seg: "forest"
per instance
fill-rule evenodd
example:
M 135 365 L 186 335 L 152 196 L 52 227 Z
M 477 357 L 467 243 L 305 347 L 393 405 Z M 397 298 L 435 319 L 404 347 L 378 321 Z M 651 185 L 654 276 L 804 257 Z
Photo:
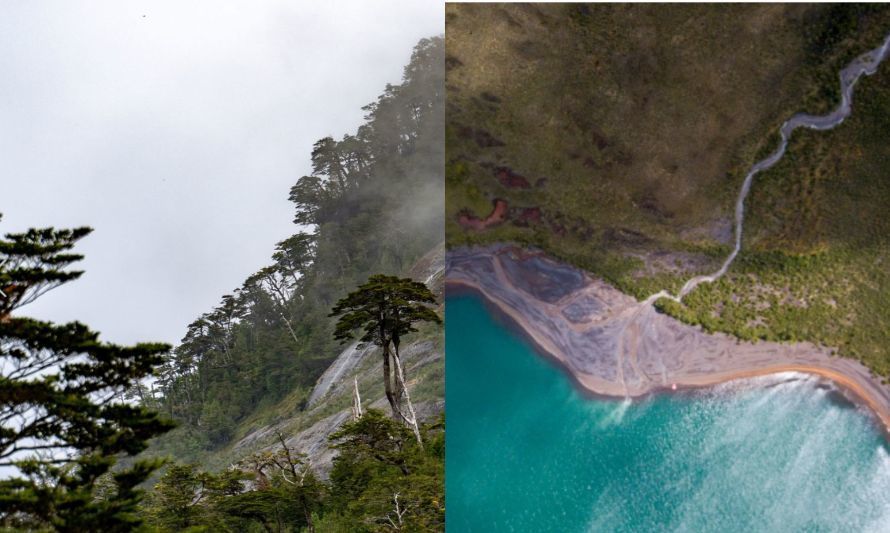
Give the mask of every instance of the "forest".
M 302 230 L 276 244 L 271 264 L 248 277 L 237 290 L 222 296 L 218 305 L 189 324 L 185 335 L 160 370 L 154 391 L 137 391 L 141 396 L 187 428 L 197 447 L 208 450 L 228 442 L 235 424 L 258 405 L 273 403 L 297 387 L 309 389 L 339 349 L 332 336 L 333 323 L 327 316 L 337 299 L 375 273 L 401 273 L 442 240 L 442 216 L 439 209 L 423 209 L 441 202 L 442 127 L 444 106 L 443 47 L 440 39 L 423 40 L 416 48 L 400 85 L 388 86 L 377 101 L 365 107 L 367 122 L 354 133 L 338 140 L 328 137 L 315 142 L 311 152 L 313 174 L 299 178 L 288 194 L 295 207 L 294 223 Z
M 287 199 L 294 204 L 295 233 L 275 244 L 269 264 L 246 278 L 235 290 L 220 297 L 219 304 L 191 322 L 178 346 L 141 345 L 141 365 L 127 377 L 117 377 L 106 405 L 127 406 L 126 416 L 139 418 L 140 432 L 117 426 L 117 440 L 133 439 L 134 445 L 108 448 L 113 452 L 87 480 L 80 475 L 87 467 L 73 459 L 50 468 L 24 467 L 20 490 L 53 495 L 42 505 L 11 505 L 20 497 L 0 498 L 0 517 L 4 526 L 82 531 L 58 511 L 77 497 L 80 507 L 107 509 L 105 516 L 90 523 L 110 530 L 189 531 L 363 531 L 442 530 L 444 526 L 444 419 L 441 415 L 407 424 L 392 400 L 393 416 L 357 401 L 359 412 L 330 435 L 328 446 L 336 452 L 330 469 L 320 471 L 279 432 L 271 445 L 238 458 L 210 459 L 230 447 L 246 425 L 277 416 L 274 411 L 285 402 L 294 413 L 305 409 L 314 384 L 338 354 L 356 324 L 339 327 L 332 310 L 370 278 L 406 284 L 420 303 L 404 316 L 423 316 L 419 334 L 410 321 L 395 327 L 394 372 L 403 372 L 398 357 L 400 335 L 442 340 L 438 311 L 441 304 L 424 285 L 405 278 L 417 261 L 441 244 L 443 238 L 444 98 L 444 39 L 438 36 L 418 42 L 398 84 L 387 86 L 377 100 L 364 107 L 365 121 L 353 134 L 320 139 L 311 148 L 312 174 L 296 179 Z M 42 265 L 52 284 L 73 281 L 79 274 L 57 279 L 61 268 L 80 258 L 66 251 L 90 231 L 84 228 L 60 235 L 59 260 Z M 0 267 L 0 279 L 30 283 L 34 276 Z M 374 400 L 390 387 L 389 376 L 375 375 Z M 387 358 L 391 337 L 365 336 L 363 340 L 378 344 Z M 407 397 L 410 379 L 396 380 L 396 403 Z M 84 441 L 82 457 L 94 457 L 98 446 Z M 66 489 L 64 479 L 75 477 L 78 492 Z M 17 241 L 9 240 L 9 249 L 0 250 L 7 259 Z M 38 235 L 25 245 L 46 242 Z M 18 333 L 2 332 L 6 341 Z

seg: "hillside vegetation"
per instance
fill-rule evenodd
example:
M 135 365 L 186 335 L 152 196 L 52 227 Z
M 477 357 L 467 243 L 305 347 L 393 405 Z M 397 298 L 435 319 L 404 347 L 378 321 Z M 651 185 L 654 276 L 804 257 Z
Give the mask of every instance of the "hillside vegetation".
M 347 522 L 357 530 L 375 530 L 393 505 L 393 486 L 421 484 L 413 495 L 442 492 L 442 427 L 435 417 L 444 396 L 441 326 L 425 326 L 405 340 L 405 361 L 412 396 L 426 414 L 429 445 L 420 451 L 406 442 L 386 453 L 393 462 L 381 463 L 359 445 L 349 447 L 350 439 L 372 438 L 379 427 L 369 423 L 345 425 L 338 440 L 327 442 L 347 418 L 354 375 L 367 406 L 378 407 L 384 392 L 377 352 L 369 349 L 321 399 L 308 402 L 314 384 L 345 348 L 333 340 L 334 320 L 328 316 L 336 301 L 375 274 L 411 276 L 428 284 L 436 277 L 437 247 L 441 244 L 444 152 L 444 40 L 440 37 L 422 40 L 415 48 L 399 85 L 388 85 L 378 99 L 364 108 L 367 120 L 354 134 L 320 139 L 311 149 L 312 173 L 297 180 L 290 191 L 298 232 L 276 244 L 270 265 L 248 277 L 238 289 L 222 297 L 219 305 L 196 319 L 166 360 L 153 387 L 132 391 L 135 396 L 178 422 L 177 428 L 151 445 L 149 455 L 173 457 L 181 465 L 168 470 L 151 496 L 146 514 L 161 530 L 197 526 L 218 530 L 261 530 L 277 523 L 276 530 L 297 531 L 304 525 L 333 531 Z M 273 513 L 274 502 L 297 498 L 285 482 L 273 475 L 279 495 L 272 493 L 226 499 L 240 483 L 221 471 L 230 465 L 259 457 L 276 457 L 289 466 L 318 478 L 299 497 L 305 506 Z M 193 522 L 177 523 L 171 494 L 189 493 L 188 486 L 207 489 L 207 499 L 193 508 Z M 411 494 L 401 496 L 413 509 L 404 520 L 435 529 L 445 508 L 439 503 L 410 501 Z M 249 513 L 250 498 L 268 498 L 268 507 Z M 330 468 L 335 445 L 351 451 Z M 400 477 L 405 462 L 412 465 L 412 480 Z M 286 449 L 293 453 L 293 463 L 281 459 Z M 311 450 L 298 447 L 308 439 L 312 441 Z
M 878 44 L 889 26 L 890 11 L 880 6 L 782 5 L 670 6 L 644 5 L 453 5 L 447 7 L 447 84 L 448 90 L 446 224 L 449 245 L 506 241 L 533 244 L 602 276 L 625 291 L 640 297 L 665 287 L 674 288 L 690 274 L 711 271 L 726 254 L 732 233 L 731 215 L 736 193 L 750 164 L 776 143 L 772 135 L 793 111 L 826 111 L 837 97 L 836 71 L 852 57 Z M 504 202 L 503 214 L 483 229 L 472 223 L 492 214 L 495 201 Z
M 839 95 L 838 71 L 854 57 L 880 44 L 890 30 L 890 8 L 879 5 L 797 5 L 709 6 L 583 5 L 449 6 L 447 13 L 448 109 L 446 175 L 446 231 L 449 246 L 508 241 L 535 246 L 598 275 L 638 299 L 665 288 L 675 292 L 692 275 L 715 271 L 731 249 L 733 206 L 746 170 L 777 145 L 779 126 L 795 112 L 823 113 L 836 105 Z M 729 332 L 741 338 L 817 342 L 861 361 L 883 377 L 890 377 L 890 316 L 884 303 L 890 295 L 887 261 L 888 150 L 885 138 L 888 124 L 887 63 L 873 77 L 862 78 L 856 87 L 852 117 L 832 132 L 795 131 L 785 158 L 773 169 L 756 177 L 749 197 L 743 250 L 726 277 L 714 284 L 701 284 L 681 304 L 659 302 L 661 310 L 711 331 Z
M 665 309 L 683 319 L 715 331 L 728 331 L 744 339 L 808 340 L 836 348 L 840 354 L 858 359 L 885 378 L 890 378 L 890 257 L 890 219 L 886 216 L 890 198 L 890 147 L 885 140 L 890 127 L 890 65 L 883 65 L 874 77 L 861 80 L 856 88 L 854 112 L 844 124 L 828 132 L 800 131 L 793 138 L 784 161 L 758 178 L 747 203 L 749 209 L 742 253 L 728 275 L 714 284 L 700 286 L 684 300 L 685 306 L 665 305 Z

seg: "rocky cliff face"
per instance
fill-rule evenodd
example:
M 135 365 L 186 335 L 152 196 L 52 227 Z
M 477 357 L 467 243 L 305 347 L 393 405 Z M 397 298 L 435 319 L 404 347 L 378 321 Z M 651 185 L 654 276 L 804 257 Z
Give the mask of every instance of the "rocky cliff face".
M 345 422 L 351 419 L 351 401 L 354 379 L 357 379 L 365 408 L 389 409 L 382 388 L 382 363 L 379 350 L 376 346 L 353 342 L 346 347 L 319 378 L 308 399 L 306 407 L 298 417 L 286 418 L 253 430 L 234 444 L 231 457 L 242 457 L 254 452 L 278 448 L 278 433 L 282 435 L 288 445 L 305 454 L 318 474 L 325 478 L 329 472 L 335 452 L 329 448 L 329 437 Z M 401 354 L 418 417 L 423 421 L 432 420 L 444 411 L 444 335 L 441 327 L 418 332 L 402 350 Z M 411 278 L 425 283 L 441 299 L 444 288 L 445 248 L 442 243 L 420 258 L 407 273 Z

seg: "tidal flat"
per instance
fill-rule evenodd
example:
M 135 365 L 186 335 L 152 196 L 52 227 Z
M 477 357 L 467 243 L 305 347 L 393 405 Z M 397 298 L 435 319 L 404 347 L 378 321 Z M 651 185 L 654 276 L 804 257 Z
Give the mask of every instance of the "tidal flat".
M 580 269 L 552 260 L 542 252 L 508 245 L 450 250 L 447 260 L 447 285 L 453 290 L 474 291 L 514 325 L 516 330 L 544 355 L 558 361 L 579 387 L 591 393 L 614 397 L 641 397 L 657 391 L 716 385 L 731 380 L 792 371 L 814 374 L 830 379 L 854 400 L 868 406 L 882 429 L 890 428 L 890 389 L 862 363 L 835 355 L 830 348 L 805 342 L 789 343 L 744 341 L 721 333 L 709 333 L 696 326 L 688 325 L 656 310 L 651 301 L 639 302 Z
M 890 521 L 890 455 L 886 441 L 867 411 L 849 401 L 833 383 L 808 374 L 787 372 L 670 394 L 651 394 L 635 400 L 592 398 L 573 384 L 562 368 L 535 353 L 534 348 L 498 316 L 494 316 L 478 296 L 452 293 L 447 299 L 447 400 L 450 411 L 447 447 L 447 523 L 449 531 L 800 531 L 881 531 Z

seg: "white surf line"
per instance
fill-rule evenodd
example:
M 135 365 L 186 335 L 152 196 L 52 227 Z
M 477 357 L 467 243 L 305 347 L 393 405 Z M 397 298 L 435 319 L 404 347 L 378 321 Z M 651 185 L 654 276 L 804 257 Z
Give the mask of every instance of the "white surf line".
M 890 34 L 880 46 L 859 56 L 840 72 L 839 76 L 841 87 L 841 102 L 835 110 L 825 115 L 817 116 L 804 113 L 795 114 L 783 124 L 780 130 L 781 140 L 777 149 L 765 158 L 753 165 L 744 179 L 735 207 L 735 243 L 732 251 L 718 270 L 712 274 L 693 277 L 686 282 L 677 295 L 672 295 L 664 289 L 648 297 L 642 305 L 648 305 L 663 297 L 678 302 L 701 283 L 710 283 L 722 277 L 736 258 L 741 249 L 744 217 L 744 202 L 749 192 L 755 175 L 774 166 L 784 156 L 792 131 L 802 127 L 820 131 L 830 130 L 843 122 L 851 114 L 853 90 L 855 84 L 862 75 L 872 76 L 890 51 Z

